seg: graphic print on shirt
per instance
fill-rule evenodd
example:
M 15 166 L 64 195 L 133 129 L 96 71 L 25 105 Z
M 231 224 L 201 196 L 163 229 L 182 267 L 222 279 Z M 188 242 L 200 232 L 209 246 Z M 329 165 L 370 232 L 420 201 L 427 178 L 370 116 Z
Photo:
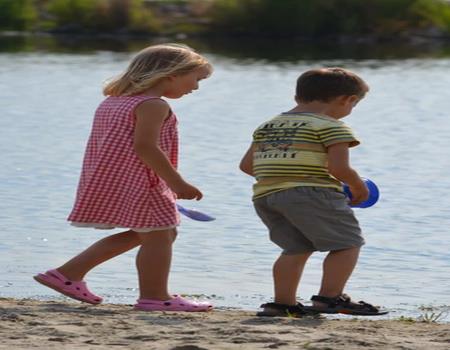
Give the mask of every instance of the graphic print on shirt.
M 295 158 L 298 153 L 292 146 L 299 128 L 307 126 L 309 123 L 302 121 L 272 121 L 266 124 L 260 129 L 258 131 L 258 136 L 262 142 L 257 143 L 257 153 L 256 157 L 265 158 Z
M 347 142 L 351 148 L 360 143 L 355 137 L 351 129 L 342 122 L 326 116 L 309 113 L 284 113 L 273 118 L 258 127 L 253 134 L 253 144 L 255 150 L 253 154 L 253 172 L 257 181 L 254 187 L 254 195 L 258 196 L 286 188 L 297 186 L 313 186 L 330 187 L 340 190 L 341 186 L 340 182 L 328 173 L 327 149 L 330 145 L 342 142 Z

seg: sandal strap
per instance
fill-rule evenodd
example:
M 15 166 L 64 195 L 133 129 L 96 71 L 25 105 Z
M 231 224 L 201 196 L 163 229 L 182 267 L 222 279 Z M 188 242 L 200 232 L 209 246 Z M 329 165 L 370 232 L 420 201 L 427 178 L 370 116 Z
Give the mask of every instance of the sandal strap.
M 359 301 L 358 304 L 361 305 L 361 308 L 364 309 L 375 312 L 378 312 L 380 309 L 380 307 L 375 306 L 369 303 L 363 301 Z
M 57 270 L 55 269 L 51 269 L 53 270 L 48 270 L 45 274 L 49 275 L 60 280 L 65 284 L 68 282 L 73 282 L 71 281 L 63 275 Z
M 271 308 L 281 310 L 285 310 L 303 308 L 304 306 L 304 305 L 298 302 L 297 304 L 293 305 L 284 304 L 272 302 L 268 302 L 270 303 L 265 303 L 259 306 L 262 308 Z
M 298 302 L 298 303 L 294 305 L 282 304 L 281 303 L 269 302 L 259 306 L 264 309 L 262 312 L 258 312 L 257 316 L 283 317 L 290 317 L 299 318 L 305 316 L 318 316 L 319 312 L 312 310 L 308 307 Z
M 311 296 L 311 300 L 326 304 L 330 308 L 335 308 L 339 306 L 345 307 L 351 309 L 359 310 L 363 309 L 368 311 L 375 312 L 379 311 L 379 307 L 373 305 L 363 301 L 360 301 L 356 303 L 351 301 L 351 297 L 346 294 L 342 294 L 336 297 L 326 297 L 317 295 Z
M 267 309 L 277 310 L 276 311 L 279 316 L 284 316 L 295 315 L 299 316 L 300 315 L 305 315 L 309 313 L 304 309 L 304 306 L 300 303 L 298 303 L 294 305 L 283 304 L 271 302 L 263 304 L 260 307 L 267 311 Z
M 346 304 L 351 302 L 351 298 L 347 295 L 346 294 L 342 294 L 336 297 L 326 297 L 318 295 L 314 295 L 311 297 L 311 301 L 315 301 L 326 304 L 330 307 L 333 307 L 339 305 Z

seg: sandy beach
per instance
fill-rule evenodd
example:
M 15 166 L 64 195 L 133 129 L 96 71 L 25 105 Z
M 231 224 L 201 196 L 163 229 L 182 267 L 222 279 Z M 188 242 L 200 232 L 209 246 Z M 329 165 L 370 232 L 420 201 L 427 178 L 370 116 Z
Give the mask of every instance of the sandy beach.
M 179 350 L 262 349 L 347 349 L 423 349 L 429 350 L 450 349 L 450 324 L 442 324 L 393 320 L 376 320 L 348 318 L 344 319 L 329 319 L 322 317 L 308 317 L 299 319 L 256 317 L 255 312 L 235 310 L 217 310 L 207 313 L 174 313 L 133 311 L 129 305 L 117 305 L 109 304 L 94 306 L 68 301 L 64 302 L 8 299 L 0 299 L 0 349 L 156 349 Z

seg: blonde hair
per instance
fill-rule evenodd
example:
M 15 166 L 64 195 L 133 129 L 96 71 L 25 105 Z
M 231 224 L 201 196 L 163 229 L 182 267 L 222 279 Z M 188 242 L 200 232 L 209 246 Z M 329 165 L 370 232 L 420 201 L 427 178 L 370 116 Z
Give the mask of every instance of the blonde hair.
M 148 47 L 140 51 L 131 61 L 126 71 L 120 75 L 107 81 L 103 89 L 103 94 L 107 96 L 127 96 L 139 94 L 149 89 L 163 79 L 170 76 L 186 74 L 204 66 L 212 73 L 212 67 L 208 61 L 188 46 L 177 44 L 161 44 Z

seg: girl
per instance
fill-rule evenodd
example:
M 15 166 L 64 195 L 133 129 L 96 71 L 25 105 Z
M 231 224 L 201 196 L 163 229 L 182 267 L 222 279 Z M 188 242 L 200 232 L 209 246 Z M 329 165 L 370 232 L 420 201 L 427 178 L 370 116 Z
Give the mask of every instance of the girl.
M 177 119 L 167 103 L 160 97 L 179 98 L 198 89 L 199 81 L 208 77 L 213 71 L 208 61 L 188 47 L 174 44 L 166 44 L 147 47 L 135 56 L 125 73 L 107 83 L 103 92 L 107 97 L 97 108 L 85 155 L 74 207 L 68 219 L 74 226 L 108 229 L 123 227 L 129 230 L 103 238 L 58 268 L 33 276 L 38 282 L 72 298 L 92 304 L 102 303 L 102 298 L 90 292 L 82 278 L 94 267 L 135 247 L 140 246 L 136 259 L 139 281 L 140 296 L 134 309 L 152 311 L 207 311 L 213 308 L 209 303 L 188 300 L 168 293 L 168 280 L 173 244 L 180 219 L 176 206 L 176 199 L 202 199 L 202 194 L 200 190 L 186 181 L 177 171 L 178 145 Z

